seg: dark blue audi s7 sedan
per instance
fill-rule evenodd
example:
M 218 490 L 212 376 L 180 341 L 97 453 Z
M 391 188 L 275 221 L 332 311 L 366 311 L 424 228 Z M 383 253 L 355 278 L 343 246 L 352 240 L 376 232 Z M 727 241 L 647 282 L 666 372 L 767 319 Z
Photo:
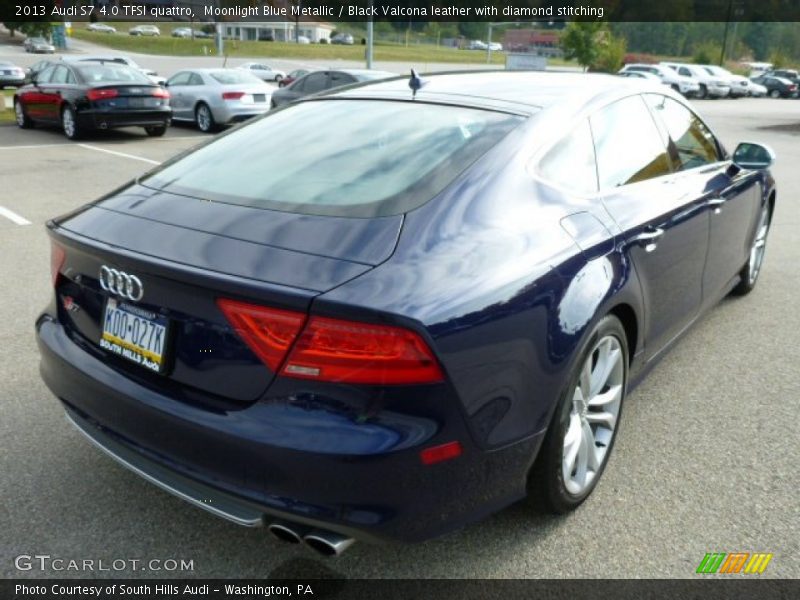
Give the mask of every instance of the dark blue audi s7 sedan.
M 776 197 L 769 147 L 743 142 L 731 155 L 683 98 L 664 87 L 599 75 L 540 73 L 433 74 L 410 89 L 404 78 L 342 88 L 326 95 L 312 96 L 221 135 L 94 202 L 47 224 L 52 244 L 52 300 L 36 324 L 42 376 L 74 424 L 91 442 L 137 474 L 196 505 L 245 526 L 263 525 L 282 540 L 305 543 L 324 554 L 340 554 L 354 539 L 414 542 L 443 534 L 530 495 L 550 511 L 565 512 L 578 507 L 596 487 L 610 456 L 627 394 L 653 363 L 700 315 L 728 294 L 751 292 L 759 277 Z

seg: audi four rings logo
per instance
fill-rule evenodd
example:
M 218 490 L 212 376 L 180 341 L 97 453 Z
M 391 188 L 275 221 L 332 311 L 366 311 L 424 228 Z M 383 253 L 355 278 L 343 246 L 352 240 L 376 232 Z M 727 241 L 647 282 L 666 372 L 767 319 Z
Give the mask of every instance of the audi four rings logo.
M 143 296 L 143 285 L 140 279 L 136 276 L 103 265 L 100 270 L 99 280 L 101 288 L 111 293 L 133 301 L 139 301 Z

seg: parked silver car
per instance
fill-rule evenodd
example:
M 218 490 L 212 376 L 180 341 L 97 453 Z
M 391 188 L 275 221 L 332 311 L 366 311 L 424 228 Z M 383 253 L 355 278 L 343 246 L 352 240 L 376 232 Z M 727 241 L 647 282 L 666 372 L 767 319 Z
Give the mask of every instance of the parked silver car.
M 703 69 L 711 75 L 727 82 L 730 87 L 730 97 L 733 98 L 745 97 L 750 95 L 750 90 L 751 84 L 750 80 L 745 77 L 732 73 L 726 69 L 717 65 L 700 65 Z
M 170 92 L 174 121 L 193 121 L 201 131 L 211 132 L 221 125 L 240 121 L 267 112 L 270 107 L 272 93 L 274 88 L 255 76 L 241 69 L 227 69 L 200 68 L 180 71 L 168 80 L 166 84 Z
M 286 77 L 285 72 L 271 68 L 270 66 L 263 63 L 255 62 L 247 62 L 236 67 L 251 73 L 264 81 L 268 81 L 279 82 Z
M 42 37 L 28 37 L 24 43 L 25 52 L 36 53 L 44 53 L 51 54 L 55 52 L 55 46 Z
M 726 97 L 730 94 L 731 88 L 729 82 L 725 79 L 716 75 L 712 75 L 699 65 L 663 61 L 659 64 L 670 68 L 679 74 L 697 81 L 700 89 L 696 96 L 701 99 L 709 97 L 712 98 L 722 98 Z

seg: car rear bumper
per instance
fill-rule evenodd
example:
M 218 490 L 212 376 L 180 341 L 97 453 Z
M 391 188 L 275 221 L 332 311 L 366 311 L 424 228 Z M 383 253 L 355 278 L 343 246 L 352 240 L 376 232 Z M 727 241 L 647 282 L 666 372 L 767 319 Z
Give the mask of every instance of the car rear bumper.
M 145 110 L 111 111 L 93 110 L 83 111 L 78 115 L 82 126 L 100 129 L 106 129 L 133 126 L 165 126 L 169 124 L 172 114 L 170 109 L 161 109 L 157 110 Z
M 261 115 L 269 111 L 270 107 L 270 97 L 267 95 L 264 103 L 249 104 L 245 104 L 238 102 L 227 102 L 222 105 L 211 107 L 215 121 L 220 124 L 225 124 L 233 122 L 237 122 Z
M 0 75 L 0 85 L 13 85 L 20 86 L 24 84 L 25 80 L 25 76 L 14 76 Z
M 121 374 L 82 347 L 53 317 L 44 314 L 37 322 L 37 339 L 41 355 L 40 372 L 46 384 L 67 408 L 69 418 L 97 445 L 143 477 L 196 505 L 241 524 L 258 525 L 276 518 L 325 529 L 364 540 L 418 541 L 437 536 L 489 514 L 525 496 L 527 473 L 544 435 L 540 434 L 497 450 L 483 451 L 475 446 L 455 410 L 448 423 L 423 423 L 424 419 L 384 411 L 363 421 L 346 408 L 340 415 L 333 414 L 329 405 L 317 410 L 309 400 L 296 407 L 281 405 L 277 398 L 265 399 L 244 407 L 212 410 L 170 397 L 167 393 Z M 419 449 L 456 438 L 465 449 L 459 458 L 429 466 L 420 463 Z M 381 418 L 392 419 L 414 434 L 404 443 L 392 448 L 373 444 L 392 427 L 381 428 Z M 448 403 L 446 398 L 422 398 L 433 414 Z M 340 446 L 339 454 L 325 446 L 326 440 Z M 279 441 L 289 428 L 296 427 L 286 442 Z M 369 437 L 372 450 L 357 445 Z

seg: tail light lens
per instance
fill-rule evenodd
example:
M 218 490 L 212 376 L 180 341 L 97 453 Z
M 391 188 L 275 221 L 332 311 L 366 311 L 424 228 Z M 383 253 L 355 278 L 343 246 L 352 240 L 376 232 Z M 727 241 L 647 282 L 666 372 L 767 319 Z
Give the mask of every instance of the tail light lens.
M 115 98 L 119 95 L 119 91 L 116 89 L 90 89 L 87 93 L 87 98 L 92 101 Z
M 418 334 L 403 328 L 339 320 L 320 317 L 312 317 L 292 349 L 280 373 L 287 376 L 316 380 L 378 385 L 391 384 L 415 384 L 439 382 L 443 380 L 443 375 L 430 349 Z
M 289 349 L 295 340 L 306 320 L 305 314 L 301 313 L 270 308 L 224 299 L 218 299 L 217 304 L 238 333 L 255 354 L 274 372 L 278 371 Z
M 152 95 L 155 97 L 159 98 L 163 98 L 165 99 L 170 98 L 170 94 L 166 89 L 159 87 L 154 90 Z
M 61 269 L 65 261 L 65 250 L 59 245 L 51 241 L 51 259 L 50 263 L 51 273 L 51 281 L 54 288 L 57 287 Z
M 302 313 L 269 308 L 220 298 L 218 304 L 228 320 L 251 349 L 272 371 L 287 377 L 352 384 L 387 385 L 436 383 L 444 380 L 442 372 L 428 345 L 417 333 L 400 327 L 380 325 L 320 317 L 307 317 Z
M 237 100 L 242 98 L 245 94 L 244 92 L 223 92 L 222 97 L 225 100 Z

